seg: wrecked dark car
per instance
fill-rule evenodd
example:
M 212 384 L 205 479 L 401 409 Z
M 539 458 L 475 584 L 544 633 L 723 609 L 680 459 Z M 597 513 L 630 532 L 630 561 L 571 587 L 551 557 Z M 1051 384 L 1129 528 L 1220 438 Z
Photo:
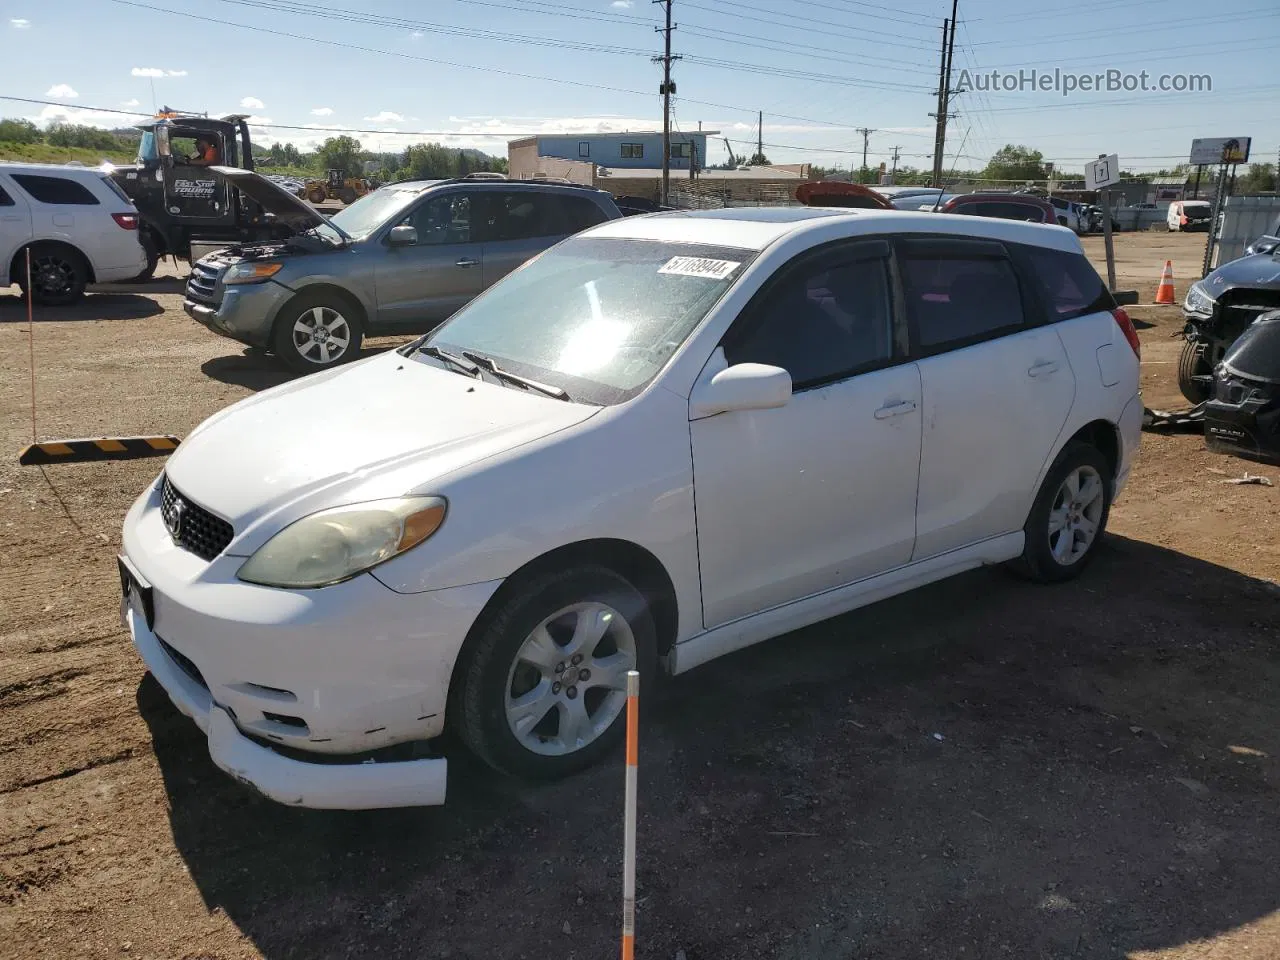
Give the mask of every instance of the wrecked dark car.
M 1205 437 L 1208 449 L 1280 464 L 1280 310 L 1264 314 L 1250 324 L 1228 350 L 1214 372 L 1214 396 L 1204 404 Z

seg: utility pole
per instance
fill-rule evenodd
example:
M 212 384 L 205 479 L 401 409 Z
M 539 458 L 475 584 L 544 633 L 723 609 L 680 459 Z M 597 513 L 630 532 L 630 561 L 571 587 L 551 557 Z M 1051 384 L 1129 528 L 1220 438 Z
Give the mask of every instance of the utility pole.
M 862 167 L 859 174 L 859 182 L 861 183 L 866 175 L 867 169 L 867 159 L 869 139 L 870 134 L 877 131 L 870 128 L 856 128 L 856 132 L 860 133 L 863 137 L 864 143 L 862 158 Z
M 951 77 L 957 19 L 958 0 L 953 0 L 952 15 L 950 20 L 944 20 L 943 29 L 943 41 L 941 51 L 937 111 L 930 115 L 936 118 L 935 146 L 933 170 L 933 186 L 939 189 L 941 185 L 944 157 L 947 120 L 954 115 L 949 113 L 951 97 Z
M 664 207 L 669 204 L 670 158 L 671 145 L 670 140 L 670 100 L 676 89 L 671 77 L 671 66 L 673 61 L 681 58 L 671 54 L 671 35 L 676 28 L 672 23 L 672 0 L 652 0 L 663 6 L 665 14 L 665 26 L 654 30 L 664 35 L 664 52 L 662 56 L 653 58 L 655 62 L 660 62 L 663 66 L 663 80 L 660 86 L 660 93 L 663 98 L 663 144 L 661 202 Z
M 757 163 L 761 163 L 764 159 L 763 148 L 763 117 L 762 110 L 758 112 L 758 134 L 757 153 L 756 157 Z
M 890 177 L 891 184 L 896 183 L 896 171 L 901 147 L 898 144 L 892 147 L 893 151 L 892 166 Z

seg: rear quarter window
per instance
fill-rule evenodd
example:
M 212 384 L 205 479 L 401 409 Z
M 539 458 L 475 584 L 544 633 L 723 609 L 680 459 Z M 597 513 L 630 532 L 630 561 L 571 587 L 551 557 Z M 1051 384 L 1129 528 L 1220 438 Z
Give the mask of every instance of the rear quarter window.
M 5 190 L 3 186 L 0 186 L 0 206 L 12 206 L 16 205 L 14 200 L 12 198 Z
M 36 201 L 47 204 L 64 205 L 98 205 L 99 201 L 83 184 L 69 178 L 56 176 L 21 174 L 13 174 L 12 179 Z
M 1096 271 L 1084 256 L 1063 251 L 1033 246 L 1019 246 L 1015 254 L 1021 262 L 1022 271 L 1038 291 L 1047 308 L 1050 321 L 1064 320 L 1100 311 L 1109 311 L 1115 307 L 1114 299 Z

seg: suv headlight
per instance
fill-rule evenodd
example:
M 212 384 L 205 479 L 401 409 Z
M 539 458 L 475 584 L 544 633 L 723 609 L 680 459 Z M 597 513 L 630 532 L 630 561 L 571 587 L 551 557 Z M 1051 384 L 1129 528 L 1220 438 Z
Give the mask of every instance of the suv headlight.
M 1195 313 L 1212 313 L 1214 308 L 1214 299 L 1206 293 L 1201 284 L 1197 282 L 1189 287 L 1184 302 L 1184 310 Z
M 240 568 L 237 575 L 243 581 L 281 588 L 315 588 L 347 580 L 418 545 L 436 532 L 444 521 L 447 505 L 444 498 L 431 496 L 380 500 L 323 510 L 300 519 L 279 532 L 257 550 Z
M 232 265 L 222 280 L 225 285 L 249 284 L 265 282 L 281 270 L 284 264 L 280 262 L 243 262 Z

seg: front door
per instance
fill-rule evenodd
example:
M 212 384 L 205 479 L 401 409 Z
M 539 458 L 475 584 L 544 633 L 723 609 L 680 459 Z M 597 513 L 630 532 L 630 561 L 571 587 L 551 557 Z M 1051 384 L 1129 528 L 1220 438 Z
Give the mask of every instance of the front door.
M 900 566 L 910 559 L 915 533 L 915 506 L 921 431 L 919 372 L 906 358 L 890 305 L 887 244 L 873 241 L 844 244 L 786 266 L 736 321 L 711 364 L 754 362 L 780 366 L 792 373 L 793 395 L 787 406 L 768 410 L 725 413 L 691 422 L 704 625 L 708 628 Z
M 413 207 L 400 223 L 415 227 L 418 242 L 410 246 L 387 246 L 376 258 L 375 274 L 379 325 L 410 331 L 427 330 L 448 318 L 482 291 L 482 245 L 473 227 L 476 196 L 466 190 L 434 195 Z
M 899 241 L 899 261 L 914 356 L 918 358 L 923 394 L 923 431 L 914 559 L 921 560 L 1023 528 L 1029 506 L 1028 497 L 1071 411 L 1076 383 L 1066 351 L 1054 326 L 1035 326 L 1036 309 L 1002 243 L 961 239 L 923 239 Z

